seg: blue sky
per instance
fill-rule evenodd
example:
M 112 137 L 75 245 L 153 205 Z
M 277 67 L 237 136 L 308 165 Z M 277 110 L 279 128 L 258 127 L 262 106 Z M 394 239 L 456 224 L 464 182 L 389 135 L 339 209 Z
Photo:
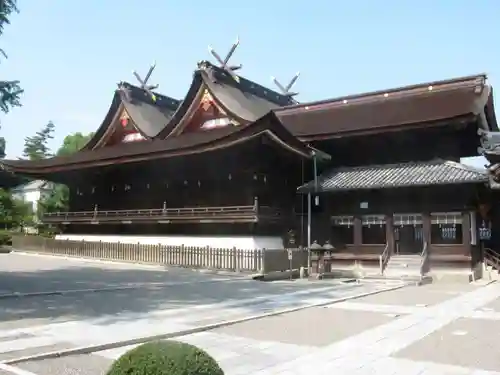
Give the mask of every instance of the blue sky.
M 0 46 L 9 54 L 9 60 L 2 62 L 3 79 L 20 79 L 25 90 L 22 107 L 1 118 L 1 133 L 7 140 L 7 155 L 12 158 L 21 155 L 25 136 L 33 134 L 50 120 L 54 121 L 57 131 L 52 147 L 57 148 L 66 134 L 78 131 L 89 132 L 97 128 L 105 115 L 118 81 L 125 80 L 136 83 L 131 73 L 135 69 L 144 74 L 151 62 L 156 61 L 158 66 L 150 82 L 159 84 L 162 93 L 181 99 L 187 91 L 197 61 L 211 58 L 207 50 L 209 44 L 223 55 L 239 34 L 241 44 L 232 61 L 244 65 L 241 74 L 264 85 L 269 84 L 272 74 L 286 82 L 298 70 L 302 74 L 295 87 L 300 92 L 299 101 L 306 101 L 464 75 L 486 72 L 493 87 L 500 87 L 500 2 L 495 0 L 387 1 L 309 1 L 257 0 L 242 2 L 224 0 L 187 2 L 167 0 L 132 1 L 122 0 L 55 0 L 35 1 L 19 0 L 20 14 L 15 16 L 0 41 Z

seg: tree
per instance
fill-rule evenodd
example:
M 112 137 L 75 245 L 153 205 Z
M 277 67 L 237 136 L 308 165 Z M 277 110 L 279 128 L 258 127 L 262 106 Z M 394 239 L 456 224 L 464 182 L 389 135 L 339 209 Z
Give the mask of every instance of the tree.
M 11 107 L 15 107 L 20 106 L 20 97 L 23 92 L 19 85 L 19 81 L 15 80 L 2 81 L 0 83 L 0 110 L 7 114 Z M 14 13 L 18 13 L 17 0 L 0 0 L 0 35 L 2 35 L 6 25 L 10 24 L 10 16 Z M 2 54 L 4 58 L 8 58 L 4 50 L 0 48 L 0 54 Z
M 2 229 L 12 229 L 32 225 L 34 217 L 33 213 L 33 209 L 30 203 L 13 197 L 10 191 L 4 189 L 0 189 L 0 217 Z
M 19 81 L 15 80 L 0 80 L 0 110 L 5 113 L 9 112 L 10 108 L 21 106 L 20 97 L 22 95 L 23 91 L 19 85 Z M 2 35 L 6 25 L 10 24 L 9 16 L 13 13 L 18 13 L 17 4 L 17 0 L 0 0 L 0 35 Z M 5 157 L 5 139 L 0 136 L 0 156 Z M 4 58 L 8 58 L 4 50 L 0 48 L 0 53 Z
M 4 137 L 0 137 L 0 159 L 1 159 L 5 158 L 6 154 L 6 142 Z
M 25 138 L 25 143 L 23 152 L 23 156 L 31 160 L 39 160 L 47 158 L 51 156 L 50 149 L 48 145 L 49 140 L 53 138 L 53 134 L 55 129 L 55 125 L 50 121 L 50 122 L 33 136 Z
M 66 185 L 57 184 L 49 194 L 39 200 L 38 204 L 37 215 L 40 220 L 44 214 L 48 213 L 66 211 L 68 207 L 69 201 L 69 190 Z
M 94 133 L 90 133 L 85 135 L 80 132 L 70 134 L 65 137 L 62 145 L 58 150 L 56 154 L 58 156 L 63 156 L 72 154 L 82 149 L 88 142 L 92 137 Z
M 64 211 L 68 209 L 69 199 L 69 190 L 67 186 L 59 184 L 54 186 L 54 188 L 51 193 L 39 201 L 37 212 L 40 218 L 47 213 Z M 85 135 L 79 132 L 65 136 L 63 143 L 56 153 L 57 156 L 64 156 L 72 154 L 78 151 L 90 140 L 94 133 L 90 133 Z

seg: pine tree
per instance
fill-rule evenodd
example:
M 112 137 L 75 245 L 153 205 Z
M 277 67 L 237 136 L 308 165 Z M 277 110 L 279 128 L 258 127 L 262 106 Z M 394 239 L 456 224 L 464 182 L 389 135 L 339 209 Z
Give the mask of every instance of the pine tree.
M 25 143 L 23 153 L 24 157 L 30 160 L 39 160 L 47 158 L 52 156 L 48 143 L 50 139 L 53 139 L 53 134 L 55 129 L 55 125 L 50 121 L 46 126 L 39 131 L 33 136 L 25 138 Z

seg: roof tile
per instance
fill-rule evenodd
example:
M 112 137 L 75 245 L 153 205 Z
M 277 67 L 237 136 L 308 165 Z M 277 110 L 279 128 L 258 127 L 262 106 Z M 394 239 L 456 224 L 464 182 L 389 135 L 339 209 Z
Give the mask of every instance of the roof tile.
M 430 162 L 408 163 L 366 166 L 347 168 L 339 168 L 328 171 L 319 177 L 318 182 L 318 191 L 322 192 L 355 190 L 362 189 L 375 189 L 433 185 L 489 182 L 487 172 L 452 161 L 437 160 Z M 314 181 L 311 181 L 299 188 L 299 192 L 310 192 L 314 187 Z

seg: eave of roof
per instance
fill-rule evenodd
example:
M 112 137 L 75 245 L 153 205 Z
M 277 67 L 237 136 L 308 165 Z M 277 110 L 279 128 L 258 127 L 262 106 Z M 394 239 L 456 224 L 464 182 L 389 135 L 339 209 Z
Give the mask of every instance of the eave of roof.
M 313 192 L 320 193 L 360 190 L 425 186 L 476 183 L 487 183 L 489 179 L 487 172 L 452 161 L 434 160 L 436 161 L 366 166 L 345 168 L 338 168 L 328 171 L 318 178 L 318 182 L 311 181 L 298 188 L 299 193 L 309 193 Z
M 449 120 L 466 119 L 485 111 L 485 107 L 492 102 L 492 89 L 485 84 L 486 75 L 477 75 L 443 81 L 439 81 L 357 95 L 346 96 L 326 101 L 307 103 L 285 107 L 275 110 L 278 117 L 287 128 L 296 136 L 306 140 L 318 137 L 333 136 L 370 131 L 385 131 L 394 128 L 402 128 L 414 124 L 440 124 Z
M 191 154 L 201 153 L 229 147 L 249 140 L 259 136 L 266 135 L 285 148 L 305 158 L 312 158 L 311 149 L 290 134 L 280 123 L 274 115 L 270 113 L 257 121 L 252 123 L 235 127 L 228 127 L 200 132 L 186 133 L 176 137 L 171 137 L 164 140 L 157 139 L 151 141 L 135 142 L 93 150 L 83 151 L 70 155 L 35 161 L 21 160 L 4 160 L 0 161 L 1 166 L 6 170 L 25 175 L 39 175 L 47 173 L 108 165 L 119 163 L 127 163 L 160 158 L 179 157 Z

